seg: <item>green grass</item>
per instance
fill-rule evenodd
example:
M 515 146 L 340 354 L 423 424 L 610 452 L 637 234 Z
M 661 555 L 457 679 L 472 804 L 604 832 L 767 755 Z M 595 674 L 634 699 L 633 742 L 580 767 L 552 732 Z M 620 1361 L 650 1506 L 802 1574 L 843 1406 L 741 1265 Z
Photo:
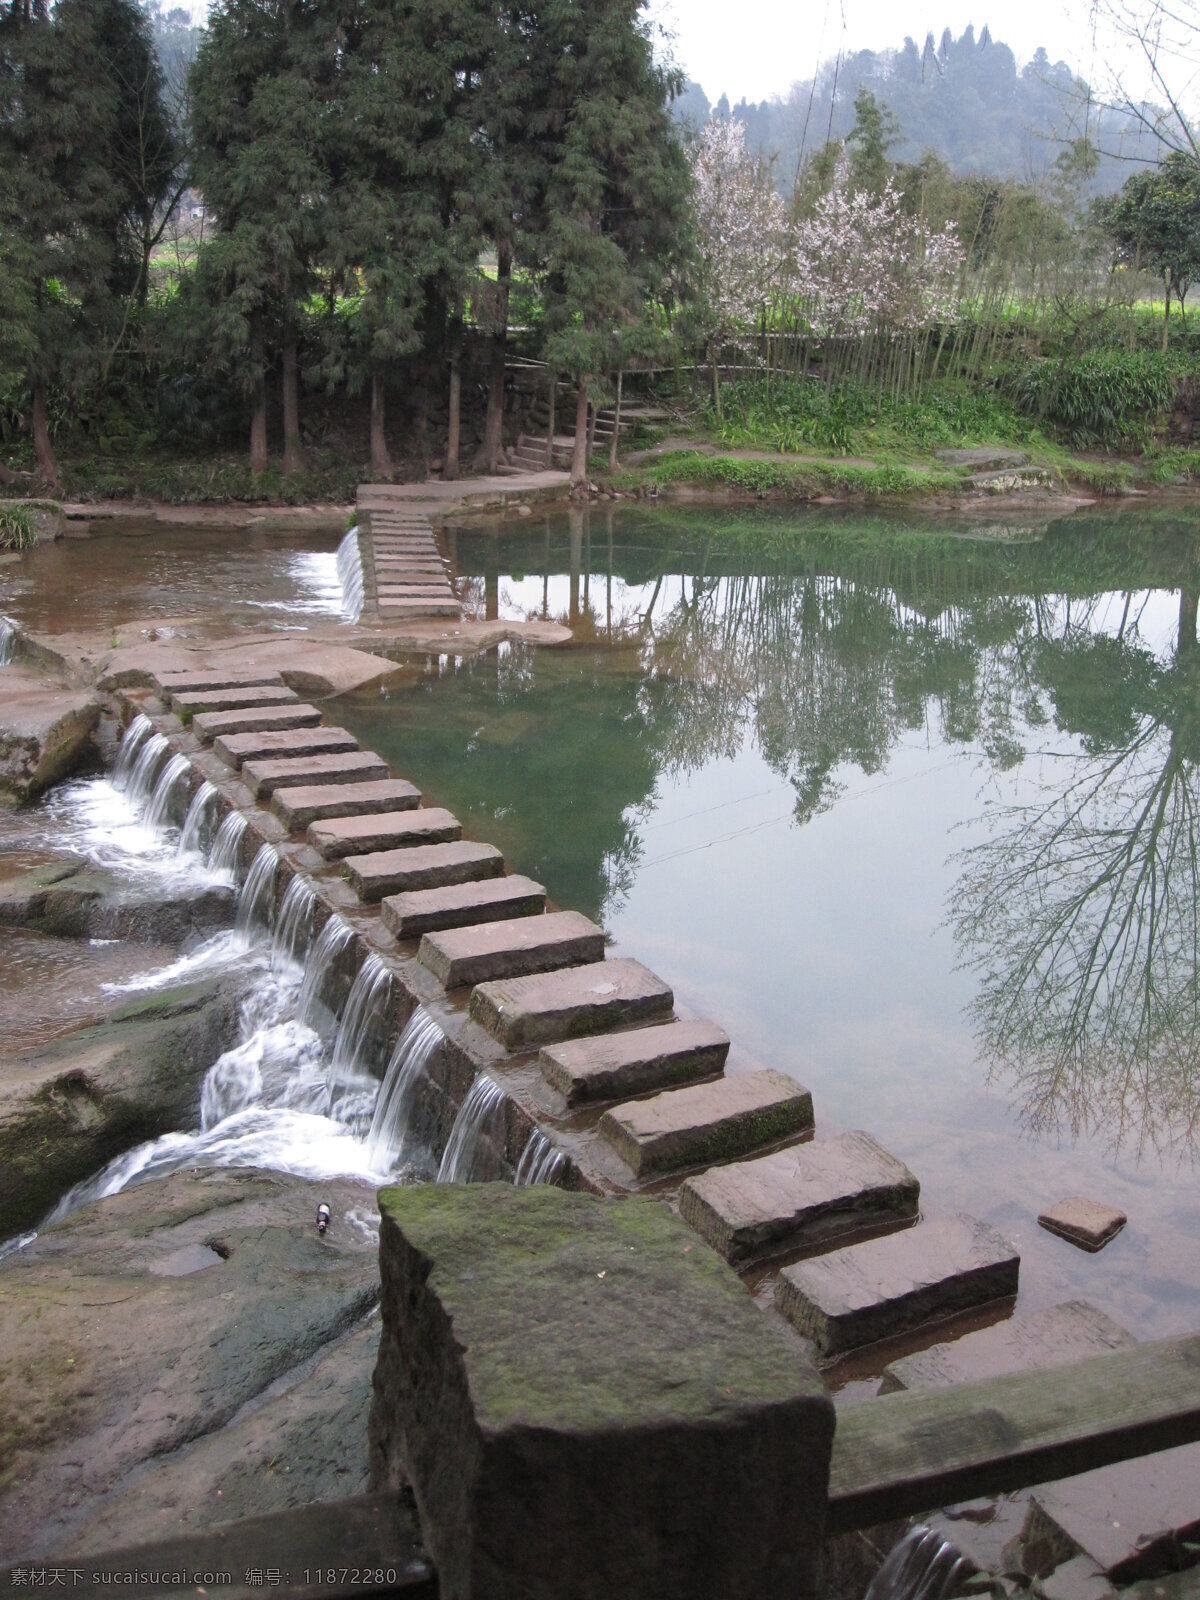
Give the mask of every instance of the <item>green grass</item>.
M 87 501 L 146 499 L 176 504 L 230 504 L 243 502 L 300 505 L 321 502 L 345 503 L 352 500 L 367 469 L 338 451 L 311 451 L 302 472 L 287 476 L 274 464 L 260 477 L 251 472 L 246 455 L 234 455 L 195 459 L 136 456 L 123 460 L 86 458 L 62 461 L 61 468 L 69 497 Z
M 956 489 L 962 485 L 958 475 L 950 472 L 921 472 L 899 463 L 869 467 L 801 459 L 750 459 L 677 450 L 636 471 L 619 475 L 610 480 L 614 489 L 689 484 L 733 489 L 752 494 L 802 500 L 829 493 L 873 497 L 927 495 Z
M 32 510 L 23 505 L 0 505 L 0 549 L 8 551 L 23 551 L 33 547 L 37 539 Z

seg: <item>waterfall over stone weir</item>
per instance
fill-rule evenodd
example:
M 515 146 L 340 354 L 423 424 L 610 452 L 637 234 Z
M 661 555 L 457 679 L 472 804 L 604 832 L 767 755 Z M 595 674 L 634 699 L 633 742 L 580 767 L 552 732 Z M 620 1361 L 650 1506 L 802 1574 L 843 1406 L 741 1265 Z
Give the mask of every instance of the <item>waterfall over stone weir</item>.
M 963 1580 L 974 1572 L 972 1564 L 936 1532 L 921 1524 L 915 1524 L 893 1548 L 866 1591 L 865 1600 L 942 1600 L 956 1593 Z
M 353 623 L 358 620 L 362 612 L 364 601 L 364 578 L 357 526 L 347 532 L 340 543 L 336 556 L 337 571 L 343 594 L 342 607 L 343 620 Z
M 444 1040 L 442 1029 L 423 1006 L 417 1006 L 396 1043 L 376 1101 L 367 1140 L 367 1160 L 372 1169 L 390 1171 L 403 1163 L 424 1160 L 433 1167 L 417 1126 L 418 1107 L 428 1065 L 434 1051 Z
M 144 813 L 144 822 L 149 827 L 160 828 L 170 824 L 175 820 L 175 807 L 177 790 L 190 769 L 191 763 L 183 755 L 171 755 L 162 768 Z
M 470 1182 L 473 1176 L 480 1140 L 497 1114 L 502 1111 L 505 1096 L 501 1087 L 485 1074 L 480 1072 L 473 1083 L 456 1117 L 437 1175 L 438 1183 Z
M 0 615 L 0 667 L 8 665 L 14 660 L 18 632 L 11 620 L 5 616 Z
M 518 1186 L 529 1186 L 554 1183 L 566 1165 L 566 1155 L 556 1148 L 540 1129 L 535 1128 L 523 1150 L 513 1181 Z
M 136 759 L 153 732 L 153 725 L 145 714 L 139 713 L 131 721 L 125 730 L 121 740 L 112 775 L 113 786 L 120 790 L 125 790 Z
M 124 793 L 134 808 L 144 808 L 153 795 L 159 773 L 169 757 L 169 746 L 166 737 L 151 730 L 147 738 L 140 742 L 127 775 L 122 775 L 119 768 L 114 777 L 115 786 Z
M 288 885 L 278 912 L 272 945 L 271 968 L 278 971 L 286 965 L 301 966 L 309 949 L 317 901 L 315 894 L 305 878 L 298 872 Z
M 332 1055 L 331 1070 L 335 1077 L 365 1075 L 381 1052 L 394 981 L 391 974 L 377 955 L 371 953 L 366 957 L 351 987 L 340 1021 Z
M 219 828 L 208 858 L 208 864 L 212 872 L 226 874 L 237 881 L 241 842 L 247 826 L 247 820 L 243 813 L 231 811 L 224 819 Z
M 312 948 L 307 959 L 297 1004 L 297 1014 L 302 1021 L 327 1035 L 341 1008 L 330 1001 L 329 990 L 337 974 L 341 958 L 353 940 L 353 931 L 343 919 L 335 915 L 329 918 Z
M 182 827 L 176 852 L 181 855 L 192 851 L 206 860 L 210 852 L 218 794 L 215 785 L 206 780 L 200 786 L 193 797 Z
M 247 935 L 256 929 L 270 930 L 273 924 L 275 883 L 280 858 L 272 845 L 263 844 L 254 858 L 239 895 L 235 924 L 238 931 Z

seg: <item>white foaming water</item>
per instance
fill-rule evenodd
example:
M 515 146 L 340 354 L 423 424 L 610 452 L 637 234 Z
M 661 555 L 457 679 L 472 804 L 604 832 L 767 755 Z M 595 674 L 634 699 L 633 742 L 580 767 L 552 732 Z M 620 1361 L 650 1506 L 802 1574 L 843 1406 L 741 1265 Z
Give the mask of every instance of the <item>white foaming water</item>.
M 438 1183 L 471 1182 L 481 1137 L 503 1105 L 504 1094 L 500 1086 L 482 1072 L 476 1077 L 456 1117 L 437 1175 Z
M 915 1524 L 891 1551 L 868 1588 L 864 1600 L 946 1600 L 975 1569 L 952 1545 L 935 1532 L 922 1524 Z
M 142 807 L 134 803 L 130 789 L 122 791 L 107 777 L 71 781 L 56 787 L 44 802 L 43 813 L 48 820 L 47 842 L 79 853 L 97 866 L 144 883 L 149 876 L 161 892 L 186 888 L 205 889 L 228 885 L 228 879 L 212 872 L 195 852 L 179 853 L 175 833 L 149 825 Z
M 219 828 L 208 859 L 208 864 L 211 871 L 236 882 L 238 875 L 238 866 L 241 842 L 247 826 L 247 818 L 241 812 L 231 811 L 226 815 Z
M 566 1165 L 566 1156 L 561 1150 L 557 1149 L 539 1129 L 535 1129 L 526 1144 L 517 1167 L 514 1179 L 515 1186 L 549 1185 L 554 1183 Z
M 345 622 L 356 622 L 361 614 L 364 600 L 364 581 L 357 525 L 342 538 L 336 556 L 336 568 L 342 591 L 342 615 Z
M 239 895 L 235 924 L 237 930 L 248 936 L 254 929 L 270 930 L 273 924 L 275 883 L 280 858 L 273 846 L 264 843 L 255 856 Z
M 414 1116 L 430 1057 L 444 1038 L 441 1028 L 422 1006 L 417 1006 L 397 1041 L 376 1101 L 367 1138 L 367 1157 L 371 1167 L 389 1171 L 405 1161 L 412 1161 L 418 1154 Z M 427 1166 L 433 1168 L 426 1151 L 420 1150 Z
M 144 814 L 145 823 L 156 830 L 176 822 L 179 794 L 191 764 L 184 755 L 172 754 L 162 767 Z
M 151 731 L 139 746 L 126 775 L 122 774 L 119 787 L 129 798 L 132 804 L 140 809 L 150 800 L 160 770 L 168 758 L 169 746 L 164 735 Z
M 263 949 L 254 947 L 245 934 L 235 929 L 221 931 L 167 965 L 149 972 L 136 974 L 125 980 L 100 985 L 103 991 L 109 993 L 126 993 L 157 990 L 177 986 L 236 966 L 244 971 L 248 961 L 259 969 L 268 963 Z
M 0 615 L 0 667 L 10 664 L 14 658 L 18 636 L 18 631 L 15 625 L 8 617 Z
M 215 785 L 205 779 L 196 792 L 186 815 L 177 846 L 177 853 L 181 855 L 192 852 L 204 859 L 209 857 L 218 793 Z
M 352 1126 L 359 1135 L 368 1135 L 380 1089 L 380 1080 L 373 1069 L 383 1050 L 393 983 L 392 977 L 377 955 L 369 954 L 361 966 L 348 995 L 335 1036 L 328 1073 L 330 1087 L 329 1114 L 336 1120 Z
M 313 919 L 316 907 L 316 896 L 306 879 L 296 872 L 289 884 L 279 908 L 272 944 L 272 966 L 277 972 L 287 966 L 298 966 L 302 964 L 311 942 Z
M 304 973 L 297 1004 L 297 1014 L 310 1025 L 325 1028 L 336 1019 L 336 1010 L 327 1004 L 325 997 L 327 986 L 336 969 L 340 957 L 353 939 L 353 930 L 339 917 L 334 915 L 329 917 L 316 941 L 312 946 L 305 964 Z
M 34 1242 L 38 1236 L 37 1231 L 31 1231 L 16 1236 L 0 1244 L 0 1263 Z

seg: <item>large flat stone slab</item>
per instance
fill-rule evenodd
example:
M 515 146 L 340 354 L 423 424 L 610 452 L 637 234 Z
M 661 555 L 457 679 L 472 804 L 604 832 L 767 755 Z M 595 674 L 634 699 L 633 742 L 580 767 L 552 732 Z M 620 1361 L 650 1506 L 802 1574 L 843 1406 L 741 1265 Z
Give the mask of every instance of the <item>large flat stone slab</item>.
M 205 669 L 163 672 L 155 675 L 153 680 L 159 693 L 168 696 L 178 693 L 274 686 L 283 686 L 283 680 L 278 672 L 271 669 L 242 671 L 236 669 L 220 670 Z
M 415 600 L 388 600 L 379 600 L 379 611 L 387 616 L 404 617 L 456 616 L 461 614 L 461 604 L 457 601 Z
M 908 1331 L 925 1323 L 1017 1293 L 1020 1257 L 1014 1247 L 990 1226 L 963 1213 L 925 1222 L 912 1230 L 844 1248 L 785 1268 L 776 1282 L 776 1302 L 783 1314 L 828 1357 Z
M 306 785 L 278 788 L 271 799 L 271 810 L 291 830 L 306 828 L 316 820 L 416 808 L 420 804 L 421 792 L 407 780 L 387 778 L 348 785 L 343 783 Z
M 501 876 L 504 871 L 504 857 L 494 845 L 461 839 L 441 844 L 423 845 L 373 852 L 346 857 L 343 864 L 345 874 L 361 899 L 372 902 L 394 893 L 434 888 Z
M 248 760 L 263 758 L 280 758 L 343 753 L 359 749 L 358 741 L 345 728 L 317 726 L 291 729 L 279 729 L 220 735 L 215 742 L 214 749 L 218 756 L 238 770 Z
M 382 908 L 383 922 L 398 938 L 413 938 L 442 929 L 461 928 L 511 918 L 527 919 L 537 916 L 545 910 L 545 890 L 543 886 L 521 875 L 514 874 L 475 882 L 403 893 L 383 899 Z
M 254 706 L 294 705 L 300 698 L 292 689 L 282 685 L 268 685 L 260 687 L 230 688 L 176 692 L 168 696 L 172 708 L 178 712 L 193 714 L 205 711 L 231 710 Z
M 832 1138 L 799 1145 L 745 1162 L 713 1168 L 684 1182 L 680 1194 L 680 1214 L 725 1258 L 737 1264 L 765 1254 L 811 1248 L 843 1235 L 881 1229 L 916 1217 L 920 1186 L 912 1172 L 866 1132 L 852 1132 Z
M 598 1130 L 636 1176 L 736 1158 L 762 1146 L 813 1128 L 812 1093 L 786 1075 L 771 1068 L 665 1091 L 655 1096 L 614 1107 L 601 1118 Z
M 1037 1219 L 1040 1226 L 1091 1253 L 1097 1252 L 1110 1242 L 1126 1225 L 1127 1217 L 1124 1212 L 1105 1203 L 1081 1196 L 1071 1196 L 1042 1212 Z
M 524 916 L 428 933 L 422 939 L 417 957 L 448 989 L 508 977 L 548 971 L 603 960 L 605 945 L 604 930 L 577 912 L 568 911 L 536 916 Z
M 30 801 L 86 761 L 96 756 L 94 737 L 103 708 L 99 697 L 92 692 L 59 688 L 47 684 L 43 674 L 12 664 L 3 668 L 0 680 L 0 804 L 7 797 L 20 804 Z
M 371 751 L 350 751 L 343 754 L 261 759 L 246 762 L 242 769 L 243 778 L 256 798 L 270 795 L 281 787 L 341 784 L 353 784 L 380 781 L 388 776 L 387 764 Z
M 546 973 L 479 984 L 471 994 L 470 1015 L 511 1050 L 517 1050 L 637 1023 L 668 1020 L 675 1002 L 671 988 L 639 962 L 624 958 Z
M 951 1341 L 940 1343 L 895 1362 L 885 1369 L 880 1386 L 880 1394 L 906 1390 L 925 1390 L 1073 1363 L 1108 1351 L 1129 1348 L 1136 1343 L 1133 1335 L 1086 1301 L 1072 1301 L 1008 1320 Z
M 435 807 L 422 807 L 394 812 L 379 812 L 346 817 L 321 819 L 309 825 L 308 841 L 326 859 L 341 859 L 347 856 L 455 840 L 461 837 L 461 824 L 447 809 Z
M 299 701 L 295 706 L 242 708 L 223 712 L 202 712 L 193 717 L 192 730 L 202 742 L 210 743 L 219 736 L 272 730 L 286 730 L 318 726 L 322 713 L 314 706 Z
M 723 1071 L 731 1041 L 722 1029 L 707 1021 L 689 1019 L 605 1036 L 565 1041 L 542 1049 L 538 1063 L 545 1080 L 561 1094 L 569 1106 L 623 1099 L 717 1076 Z
M 382 1330 L 370 1430 L 372 1487 L 381 1492 L 410 1477 L 443 1600 L 754 1600 L 815 1593 L 833 1415 L 819 1378 L 760 1313 L 735 1276 L 661 1202 L 625 1197 L 605 1201 L 556 1189 L 491 1184 L 394 1187 L 381 1193 Z

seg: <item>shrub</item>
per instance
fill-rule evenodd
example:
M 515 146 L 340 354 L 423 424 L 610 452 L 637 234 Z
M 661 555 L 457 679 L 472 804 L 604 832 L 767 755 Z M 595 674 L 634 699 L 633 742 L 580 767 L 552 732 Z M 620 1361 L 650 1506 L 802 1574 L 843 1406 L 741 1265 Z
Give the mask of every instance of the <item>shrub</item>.
M 1077 447 L 1102 447 L 1123 442 L 1143 442 L 1149 434 L 1157 412 L 1173 400 L 1179 373 L 1172 357 L 1142 350 L 1124 351 L 1111 349 L 1096 349 L 1074 359 L 1044 360 L 1027 366 L 1013 377 L 1012 390 L 1016 403 L 1027 412 L 1062 427 Z
M 37 536 L 32 514 L 26 507 L 17 505 L 2 505 L 0 509 L 0 549 L 21 551 L 31 548 L 36 542 Z

